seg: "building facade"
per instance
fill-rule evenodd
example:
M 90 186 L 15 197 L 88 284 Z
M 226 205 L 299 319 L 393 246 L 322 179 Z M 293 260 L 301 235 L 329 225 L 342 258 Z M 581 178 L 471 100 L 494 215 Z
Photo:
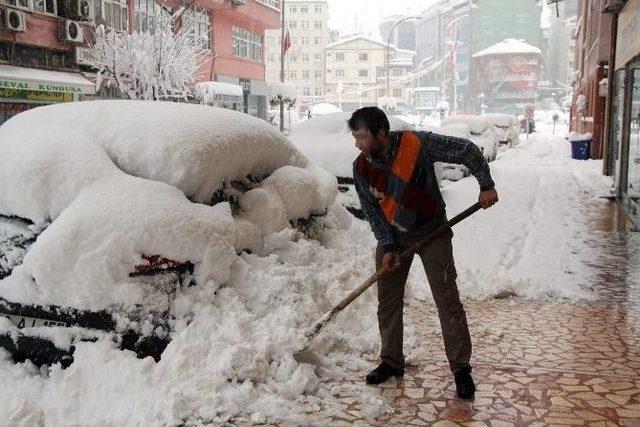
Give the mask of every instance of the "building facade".
M 118 96 L 111 91 L 95 92 L 95 72 L 82 61 L 95 22 L 120 31 L 148 31 L 150 20 L 160 8 L 166 13 L 172 13 L 182 5 L 179 1 L 164 2 L 161 6 L 152 0 L 84 0 L 72 1 L 50 0 L 0 0 L 2 24 L 0 28 L 0 124 L 19 112 L 45 104 Z M 195 1 L 192 9 L 185 11 L 198 19 L 197 35 L 202 41 L 206 53 L 194 83 L 205 81 L 220 81 L 242 85 L 243 90 L 242 110 L 259 117 L 266 117 L 266 93 L 263 42 L 265 29 L 279 27 L 279 10 L 276 2 L 249 0 L 220 1 L 213 2 Z
M 387 46 L 385 42 L 361 36 L 351 37 L 326 46 L 326 100 L 340 106 L 346 111 L 352 111 L 364 105 L 379 105 L 379 98 L 392 98 L 395 105 L 409 104 L 409 73 L 414 67 L 415 52 L 399 49 L 394 46 L 389 47 L 389 95 L 386 90 L 387 74 Z
M 297 87 L 297 105 L 303 107 L 323 100 L 326 92 L 325 87 L 325 46 L 330 42 L 330 31 L 328 27 L 329 13 L 327 1 L 296 0 L 286 2 L 285 19 L 291 45 L 285 56 L 285 81 L 292 83 Z M 268 30 L 266 34 L 266 75 L 268 81 L 280 81 L 281 61 L 281 50 L 282 42 L 280 29 Z
M 472 93 L 478 101 L 477 109 L 481 109 L 480 103 L 485 103 L 488 112 L 498 112 L 510 114 L 521 114 L 526 104 L 535 104 L 538 95 L 537 89 L 540 67 L 540 61 L 542 53 L 540 49 L 518 40 L 512 39 L 507 39 L 473 55 L 473 67 L 475 74 L 473 79 L 474 84 Z

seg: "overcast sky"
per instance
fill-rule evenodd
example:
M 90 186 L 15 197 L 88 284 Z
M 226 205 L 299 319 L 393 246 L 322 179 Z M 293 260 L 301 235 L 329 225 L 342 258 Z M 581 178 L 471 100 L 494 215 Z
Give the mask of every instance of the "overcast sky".
M 329 23 L 331 28 L 338 30 L 343 34 L 359 31 L 376 35 L 378 34 L 378 27 L 381 17 L 394 14 L 413 14 L 418 13 L 436 0 L 328 0 L 330 17 Z
M 418 14 L 432 4 L 437 2 L 437 0 L 328 0 L 330 19 L 329 23 L 331 29 L 339 30 L 342 35 L 356 32 L 369 33 L 375 36 L 379 35 L 378 25 L 382 17 L 395 14 Z M 542 2 L 543 6 L 543 24 L 548 18 L 549 9 L 546 6 L 546 2 Z

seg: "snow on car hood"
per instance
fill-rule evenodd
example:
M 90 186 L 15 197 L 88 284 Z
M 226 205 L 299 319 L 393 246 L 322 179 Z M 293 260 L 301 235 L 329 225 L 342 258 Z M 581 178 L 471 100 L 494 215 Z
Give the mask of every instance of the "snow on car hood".
M 176 260 L 194 262 L 199 283 L 226 283 L 236 249 L 249 249 L 261 253 L 264 235 L 290 228 L 289 221 L 325 213 L 333 203 L 337 192 L 335 178 L 328 173 L 308 164 L 306 158 L 284 137 L 266 122 L 238 112 L 213 107 L 172 103 L 129 101 L 90 101 L 37 108 L 16 116 L 0 127 L 0 214 L 28 218 L 37 223 L 53 222 L 39 237 L 15 273 L 34 280 L 12 280 L 3 285 L 3 295 L 20 300 L 98 309 L 115 304 L 140 303 L 130 298 L 142 292 L 121 292 L 122 287 L 132 288 L 127 276 L 141 260 L 141 254 L 159 254 Z M 249 175 L 271 177 L 240 197 L 241 226 L 237 228 L 228 203 L 209 206 L 195 202 L 209 202 L 215 192 L 225 184 Z M 271 202 L 267 205 L 247 203 L 248 194 L 260 190 Z M 277 212 L 281 222 L 265 225 Z

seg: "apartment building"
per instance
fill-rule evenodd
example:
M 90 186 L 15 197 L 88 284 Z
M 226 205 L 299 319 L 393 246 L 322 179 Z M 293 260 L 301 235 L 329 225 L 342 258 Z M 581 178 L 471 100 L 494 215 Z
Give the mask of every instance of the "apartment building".
M 167 13 L 175 12 L 183 4 L 178 0 L 168 0 L 161 3 L 150 0 L 0 0 L 0 124 L 22 111 L 48 104 L 114 96 L 113 91 L 95 91 L 95 71 L 86 65 L 84 57 L 94 24 L 102 24 L 120 31 L 146 30 L 155 12 L 160 9 Z M 279 2 L 250 0 L 219 0 L 211 2 L 196 1 L 193 8 L 184 13 L 192 14 L 198 21 L 197 34 L 207 52 L 195 82 L 220 81 L 241 86 L 243 95 L 238 101 L 239 109 L 259 117 L 266 117 L 266 91 L 263 46 L 265 28 L 279 28 Z
M 297 0 L 285 2 L 285 24 L 289 34 L 291 46 L 285 56 L 285 80 L 296 85 L 299 106 L 311 104 L 322 100 L 325 94 L 325 72 L 324 49 L 330 39 L 330 31 L 328 27 L 329 13 L 328 5 L 326 1 Z M 266 72 L 267 80 L 279 81 L 281 66 L 281 31 L 277 30 L 268 30 L 266 34 Z
M 337 105 L 341 105 L 344 111 L 352 111 L 364 105 L 378 105 L 378 98 L 386 97 L 387 65 L 386 61 L 387 45 L 381 41 L 362 36 L 357 36 L 326 45 L 326 100 Z M 389 52 L 390 90 L 389 97 L 394 98 L 396 104 L 406 104 L 409 100 L 409 90 L 408 75 L 414 66 L 415 51 L 398 49 L 394 46 L 389 46 Z

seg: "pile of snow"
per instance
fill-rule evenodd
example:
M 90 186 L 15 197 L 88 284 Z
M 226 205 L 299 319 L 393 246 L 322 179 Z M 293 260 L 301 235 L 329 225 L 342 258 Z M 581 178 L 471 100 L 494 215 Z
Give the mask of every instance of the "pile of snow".
M 495 134 L 493 125 L 487 120 L 479 116 L 472 116 L 461 115 L 457 116 L 450 116 L 441 122 L 441 127 L 444 128 L 456 124 L 463 124 L 468 127 L 471 141 L 475 143 L 482 151 L 484 156 L 489 162 L 494 160 L 496 158 L 498 146 L 498 140 Z
M 323 102 L 325 103 L 320 103 L 310 106 L 311 116 L 313 117 L 321 115 L 324 115 L 336 113 L 340 113 L 343 111 L 341 108 L 329 103 Z
M 28 218 L 36 224 L 54 221 L 39 237 L 15 273 L 31 280 L 14 280 L 2 287 L 3 293 L 19 301 L 47 302 L 84 308 L 100 309 L 114 305 L 136 303 L 124 289 L 135 288 L 142 299 L 150 292 L 132 284 L 128 275 L 141 260 L 141 254 L 159 254 L 174 260 L 194 262 L 198 282 L 222 285 L 227 280 L 236 250 L 248 249 L 264 254 L 264 237 L 290 228 L 289 221 L 326 213 L 336 197 L 335 177 L 313 166 L 308 167 L 306 158 L 275 129 L 259 119 L 226 109 L 184 104 L 119 101 L 94 101 L 37 108 L 18 115 L 0 127 L 0 138 L 3 155 L 0 159 L 0 215 Z M 268 175 L 267 179 L 237 197 L 240 208 L 235 220 L 228 202 L 208 207 L 217 191 L 231 187 L 231 182 Z
M 582 134 L 574 131 L 570 132 L 567 137 L 569 142 L 581 141 L 585 141 L 593 139 L 592 138 L 592 134 L 590 133 L 586 133 Z

